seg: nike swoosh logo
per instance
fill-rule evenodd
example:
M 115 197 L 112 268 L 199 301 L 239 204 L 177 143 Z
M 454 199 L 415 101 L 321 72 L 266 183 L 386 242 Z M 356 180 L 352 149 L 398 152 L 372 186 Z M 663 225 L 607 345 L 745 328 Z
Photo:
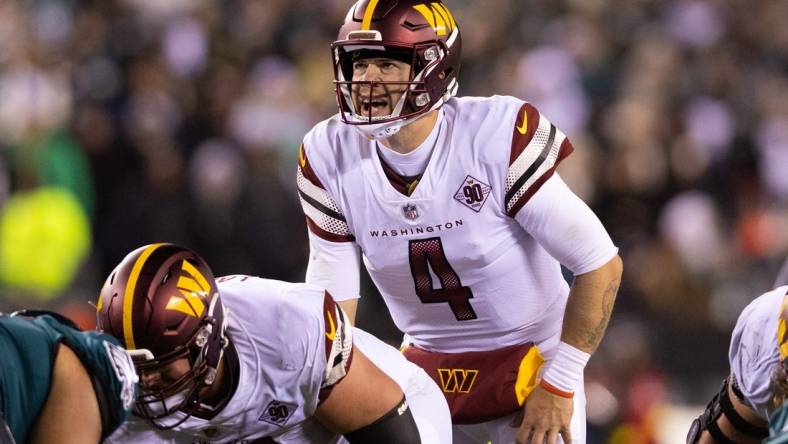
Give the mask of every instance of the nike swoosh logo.
M 516 129 L 523 135 L 525 135 L 527 131 L 528 126 L 528 122 L 527 111 L 524 111 L 523 116 L 523 120 L 521 126 L 517 126 Z
M 299 150 L 299 162 L 302 168 L 304 167 L 306 163 L 306 159 L 304 151 L 304 147 L 302 143 Z
M 331 341 L 335 340 L 336 336 L 336 327 L 334 323 L 333 318 L 331 315 L 330 311 L 327 311 L 326 313 L 330 327 L 330 333 L 328 332 L 325 333 L 327 339 L 331 340 Z

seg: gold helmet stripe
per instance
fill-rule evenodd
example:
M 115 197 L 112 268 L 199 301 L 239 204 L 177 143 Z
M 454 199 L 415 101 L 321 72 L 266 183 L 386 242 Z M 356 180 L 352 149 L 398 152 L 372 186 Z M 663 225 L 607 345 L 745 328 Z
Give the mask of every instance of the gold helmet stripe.
M 126 287 L 124 295 L 123 318 L 123 328 L 125 344 L 127 349 L 132 350 L 136 349 L 133 332 L 132 314 L 133 308 L 133 301 L 135 288 L 140 274 L 146 261 L 155 250 L 165 244 L 161 243 L 157 243 L 147 247 L 137 259 L 132 268 Z
M 371 23 L 374 12 L 379 0 L 370 0 L 365 10 L 363 18 L 361 30 L 366 31 L 370 30 Z

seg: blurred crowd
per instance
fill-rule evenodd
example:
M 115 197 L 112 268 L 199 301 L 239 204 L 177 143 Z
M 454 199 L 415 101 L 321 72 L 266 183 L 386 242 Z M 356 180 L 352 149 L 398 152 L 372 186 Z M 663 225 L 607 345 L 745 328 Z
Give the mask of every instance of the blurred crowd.
M 240 273 L 302 281 L 308 248 L 304 221 L 295 190 L 295 167 L 299 141 L 312 125 L 336 112 L 329 48 L 351 0 L 0 0 L 0 312 L 35 305 L 62 310 L 90 327 L 93 313 L 87 302 L 95 298 L 104 277 L 129 250 L 146 243 L 165 240 L 193 247 L 209 260 L 217 274 Z M 727 344 L 735 319 L 749 301 L 769 289 L 788 250 L 788 8 L 782 0 L 444 0 L 453 11 L 464 39 L 459 95 L 510 94 L 532 102 L 572 139 L 577 149 L 559 171 L 572 188 L 595 209 L 619 247 L 625 264 L 624 279 L 609 333 L 588 368 L 589 442 L 656 443 L 664 405 L 706 403 L 727 371 Z M 368 281 L 359 324 L 396 344 L 398 336 Z

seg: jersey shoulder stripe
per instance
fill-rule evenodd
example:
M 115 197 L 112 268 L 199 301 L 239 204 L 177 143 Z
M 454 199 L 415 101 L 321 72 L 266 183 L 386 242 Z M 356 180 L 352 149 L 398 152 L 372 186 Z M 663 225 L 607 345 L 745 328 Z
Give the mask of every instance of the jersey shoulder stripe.
M 326 240 L 334 242 L 342 242 L 353 241 L 354 237 L 351 233 L 345 217 L 336 203 L 324 187 L 310 165 L 303 143 L 299 149 L 299 163 L 297 171 L 297 183 L 299 198 L 306 217 L 308 228 L 316 235 Z
M 558 164 L 574 150 L 568 138 L 530 104 L 526 103 L 520 108 L 513 132 L 511 152 L 506 180 L 505 195 L 506 212 L 513 217 L 519 210 L 553 173 Z

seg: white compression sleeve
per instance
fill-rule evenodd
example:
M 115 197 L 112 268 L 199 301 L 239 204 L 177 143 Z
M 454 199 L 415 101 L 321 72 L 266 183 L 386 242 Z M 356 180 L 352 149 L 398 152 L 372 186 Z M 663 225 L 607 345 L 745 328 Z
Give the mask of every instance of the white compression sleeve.
M 333 242 L 322 239 L 315 235 L 310 230 L 309 235 L 310 252 L 306 275 L 306 282 L 325 288 L 336 301 L 341 301 L 360 298 L 360 248 L 353 242 Z
M 618 250 L 596 215 L 584 202 L 571 191 L 558 174 L 553 174 L 514 217 L 519 224 L 534 237 L 547 252 L 576 275 L 583 274 L 601 267 L 614 257 Z

